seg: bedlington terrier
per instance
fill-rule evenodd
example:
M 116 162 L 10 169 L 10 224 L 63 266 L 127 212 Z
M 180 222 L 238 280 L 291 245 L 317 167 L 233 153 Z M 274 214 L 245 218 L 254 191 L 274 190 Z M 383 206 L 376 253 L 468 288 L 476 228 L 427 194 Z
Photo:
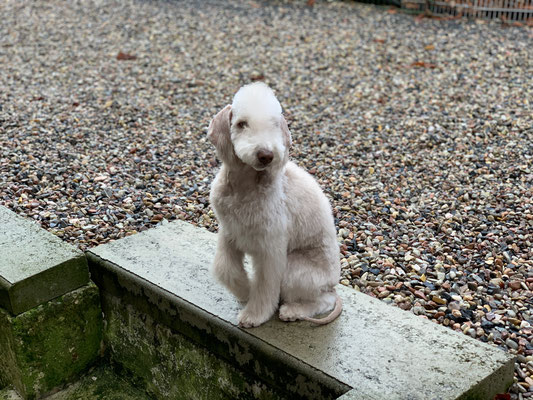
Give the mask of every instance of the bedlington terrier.
M 212 183 L 210 200 L 220 225 L 217 247 L 213 267 L 215 277 L 246 305 L 239 315 L 238 320 L 241 327 L 256 327 L 270 319 L 280 304 L 279 317 L 285 321 L 305 320 L 320 324 L 331 323 L 342 311 L 342 302 L 334 289 L 340 278 L 339 250 L 331 208 L 326 197 L 313 177 L 288 159 L 291 136 L 279 102 L 270 88 L 262 82 L 243 86 L 235 95 L 232 104 L 225 107 L 212 120 L 208 129 L 208 138 L 214 145 L 222 166 Z M 243 263 L 245 253 L 252 258 L 253 277 L 249 277 Z M 333 310 L 327 317 L 317 319 L 311 317 Z

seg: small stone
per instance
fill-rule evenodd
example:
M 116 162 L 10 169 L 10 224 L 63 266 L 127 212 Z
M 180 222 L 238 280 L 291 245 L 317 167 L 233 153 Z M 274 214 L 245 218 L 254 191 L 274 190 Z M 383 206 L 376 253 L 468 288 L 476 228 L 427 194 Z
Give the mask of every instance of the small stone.
M 431 299 L 436 303 L 438 304 L 445 305 L 447 303 L 446 300 L 445 300 L 438 296 L 434 295 Z
M 412 308 L 413 313 L 416 315 L 426 315 L 426 310 L 421 306 L 416 306 Z
M 533 374 L 533 361 L 528 361 L 526 367 L 528 371 L 532 374 Z
M 161 214 L 157 214 L 155 215 L 151 218 L 150 222 L 154 223 L 158 223 L 159 222 L 162 220 L 163 220 L 164 216 Z
M 419 290 L 415 291 L 414 294 L 415 296 L 424 300 L 427 300 L 427 298 L 423 292 Z
M 523 364 L 527 363 L 527 360 L 525 356 L 521 354 L 518 354 L 517 356 L 517 360 L 519 363 L 523 363 Z
M 518 343 L 517 343 L 513 340 L 509 338 L 508 337 L 505 341 L 505 344 L 510 348 L 514 350 L 517 350 L 518 348 Z
M 340 228 L 338 234 L 343 238 L 344 238 L 348 237 L 349 234 L 349 230 L 342 228 L 341 230 Z
M 517 390 L 518 393 L 526 393 L 527 391 L 527 390 L 524 386 L 519 383 L 516 383 L 515 386 Z
M 497 287 L 502 287 L 503 285 L 503 280 L 500 278 L 493 278 L 495 279 L 491 279 L 490 282 L 491 284 Z

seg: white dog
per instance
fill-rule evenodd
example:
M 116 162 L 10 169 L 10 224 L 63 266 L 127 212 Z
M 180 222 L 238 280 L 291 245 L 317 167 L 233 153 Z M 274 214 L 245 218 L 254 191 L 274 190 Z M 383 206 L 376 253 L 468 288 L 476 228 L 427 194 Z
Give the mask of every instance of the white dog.
M 241 88 L 234 97 L 232 105 L 228 105 L 213 118 L 208 129 L 208 138 L 214 145 L 223 165 L 212 184 L 210 200 L 220 224 L 217 249 L 213 267 L 215 277 L 246 305 L 239 315 L 239 325 L 243 327 L 259 326 L 271 318 L 281 301 L 279 316 L 283 321 L 306 320 L 320 324 L 332 322 L 341 312 L 342 304 L 334 288 L 340 279 L 339 249 L 330 205 L 316 181 L 306 172 L 288 160 L 291 137 L 279 103 L 271 89 L 263 83 L 254 83 Z M 251 255 L 254 273 L 253 279 L 249 278 L 243 264 L 244 253 Z M 329 315 L 321 319 L 311 318 L 335 308 Z

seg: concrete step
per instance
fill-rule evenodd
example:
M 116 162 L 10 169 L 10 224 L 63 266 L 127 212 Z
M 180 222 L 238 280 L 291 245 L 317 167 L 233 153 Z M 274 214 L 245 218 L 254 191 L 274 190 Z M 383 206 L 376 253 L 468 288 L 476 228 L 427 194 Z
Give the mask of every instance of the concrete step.
M 72 384 L 49 396 L 45 397 L 46 400 L 151 400 L 145 392 L 137 388 L 127 380 L 120 376 L 108 365 L 102 365 L 89 371 Z M 16 391 L 11 389 L 0 390 L 0 400 L 24 400 Z
M 259 328 L 245 330 L 237 327 L 237 313 L 242 306 L 212 279 L 208 271 L 215 251 L 216 235 L 177 220 L 136 235 L 94 248 L 87 254 L 93 279 L 100 288 L 104 304 L 104 314 L 113 301 L 130 303 L 126 307 L 138 309 L 140 314 L 148 316 L 192 340 L 246 373 L 251 373 L 270 386 L 276 386 L 289 397 L 296 394 L 303 398 L 337 398 L 344 394 L 343 399 L 409 399 L 413 400 L 492 399 L 495 394 L 505 392 L 513 380 L 514 357 L 499 348 L 483 343 L 344 287 L 338 289 L 344 303 L 344 311 L 338 319 L 329 325 L 317 327 L 305 322 L 285 323 L 275 318 Z
M 41 228 L 33 221 L 22 218 L 6 208 L 0 206 L 0 388 L 7 386 L 16 390 L 18 394 L 27 399 L 39 398 L 74 380 L 99 358 L 102 328 L 102 319 L 98 288 L 89 282 L 87 260 L 82 252 Z M 6 391 L 5 396 L 12 396 Z
M 142 390 L 136 387 L 128 380 L 118 374 L 110 365 L 102 365 L 97 368 L 91 370 L 74 383 L 62 390 L 46 398 L 46 400 L 141 400 L 151 400 L 149 396 Z
M 47 301 L 87 284 L 89 280 L 87 262 L 83 253 L 54 235 L 41 228 L 34 222 L 21 217 L 4 207 L 0 206 L 0 306 L 15 315 L 25 312 Z
M 75 380 L 90 366 L 99 360 L 102 338 L 102 315 L 98 288 L 93 284 L 88 284 L 16 316 L 12 316 L 5 310 L 0 307 L 0 383 L 13 388 L 25 399 L 39 398 Z

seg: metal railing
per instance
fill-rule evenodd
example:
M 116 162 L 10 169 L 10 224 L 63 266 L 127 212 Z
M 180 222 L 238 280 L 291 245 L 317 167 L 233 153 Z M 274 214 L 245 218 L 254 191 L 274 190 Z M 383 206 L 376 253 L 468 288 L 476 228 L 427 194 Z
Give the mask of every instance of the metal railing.
M 510 21 L 531 22 L 533 19 L 533 0 L 401 0 L 401 7 L 425 12 L 436 15 L 440 15 L 463 16 L 471 18 L 492 19 L 499 19 L 505 21 Z

